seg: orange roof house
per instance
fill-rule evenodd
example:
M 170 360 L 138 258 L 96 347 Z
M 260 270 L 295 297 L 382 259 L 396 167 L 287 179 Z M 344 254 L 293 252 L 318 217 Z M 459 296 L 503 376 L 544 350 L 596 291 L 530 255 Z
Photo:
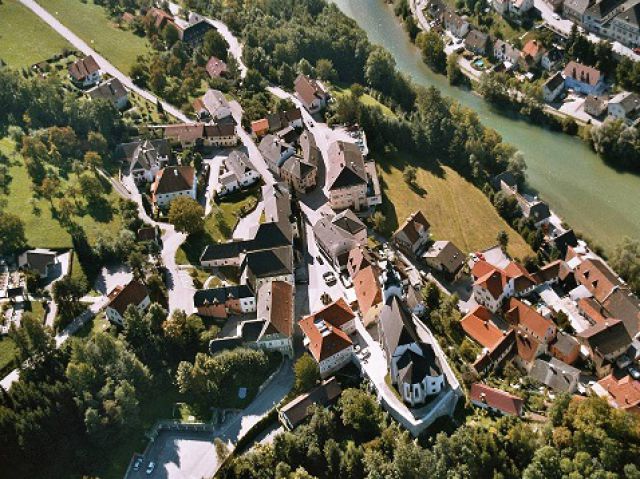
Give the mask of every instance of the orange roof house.
M 360 312 L 364 317 L 373 306 L 382 302 L 382 292 L 378 278 L 378 272 L 376 267 L 370 265 L 361 270 L 356 273 L 353 279 L 353 284 Z
M 461 320 L 460 324 L 465 333 L 476 342 L 485 348 L 492 349 L 503 339 L 504 335 L 502 331 L 491 321 L 492 315 L 490 311 L 483 306 L 478 306 L 468 314 Z

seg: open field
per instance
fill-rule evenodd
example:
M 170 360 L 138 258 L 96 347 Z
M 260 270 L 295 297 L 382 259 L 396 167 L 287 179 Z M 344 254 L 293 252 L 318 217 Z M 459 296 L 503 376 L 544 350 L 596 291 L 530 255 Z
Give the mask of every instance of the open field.
M 11 178 L 8 195 L 1 194 L 7 201 L 6 210 L 18 215 L 25 222 L 25 234 L 31 247 L 67 248 L 72 246 L 71 238 L 69 234 L 56 217 L 47 199 L 35 197 L 32 182 L 28 174 L 22 158 L 14 149 L 13 142 L 6 138 L 0 141 L 0 151 L 9 157 L 11 161 L 9 172 Z M 121 222 L 116 209 L 118 196 L 112 189 L 105 197 L 105 204 L 110 205 L 112 209 L 104 208 L 100 211 L 88 211 L 81 216 L 73 216 L 72 220 L 83 228 L 91 244 L 102 233 L 115 233 L 120 230 Z M 60 191 L 64 191 L 69 182 L 76 181 L 75 175 L 66 179 L 59 176 L 61 184 Z
M 107 15 L 107 11 L 102 7 L 94 4 L 93 0 L 83 3 L 78 0 L 39 0 L 39 3 L 58 19 L 61 23 L 72 31 L 124 73 L 128 74 L 137 56 L 146 54 L 150 47 L 145 39 L 134 34 L 130 31 L 119 28 L 116 22 Z
M 17 347 L 14 341 L 8 337 L 4 337 L 0 338 L 0 375 L 3 376 L 10 371 L 13 367 L 13 362 L 18 352 Z
M 70 44 L 33 13 L 16 0 L 4 0 L 0 5 L 0 59 L 7 63 L 10 67 L 20 68 L 27 67 L 61 52 L 65 48 L 73 48 Z
M 498 232 L 503 229 L 509 236 L 509 253 L 512 257 L 523 258 L 528 255 L 533 255 L 533 251 L 514 229 L 510 227 L 499 215 L 483 193 L 453 170 L 445 166 L 436 173 L 418 167 L 417 178 L 418 189 L 411 189 L 403 179 L 402 170 L 407 162 L 418 165 L 416 160 L 400 153 L 377 156 L 384 192 L 383 212 L 386 220 L 385 229 L 389 232 L 394 231 L 410 213 L 418 209 L 422 210 L 431 225 L 432 236 L 437 240 L 452 240 L 463 252 L 471 252 L 495 245 Z
M 213 242 L 224 242 L 230 239 L 239 216 L 239 212 L 243 209 L 254 207 L 257 203 L 257 199 L 254 191 L 250 191 L 243 194 L 239 200 L 234 202 L 223 202 L 218 206 L 213 208 L 212 213 L 205 218 L 205 229 L 204 233 L 190 235 L 186 242 L 179 248 L 176 254 L 176 260 L 177 264 L 199 264 L 199 258 L 205 246 Z M 217 211 L 221 211 L 224 220 L 221 224 L 216 217 Z

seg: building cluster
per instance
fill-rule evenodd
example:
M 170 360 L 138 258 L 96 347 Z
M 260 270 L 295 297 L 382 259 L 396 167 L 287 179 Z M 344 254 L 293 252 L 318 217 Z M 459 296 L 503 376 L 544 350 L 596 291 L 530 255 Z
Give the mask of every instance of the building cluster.
M 554 5 L 555 9 L 562 12 L 563 16 L 581 26 L 588 31 L 612 41 L 616 41 L 633 48 L 640 46 L 640 2 L 636 0 L 565 0 Z
M 93 56 L 89 55 L 75 61 L 68 66 L 69 77 L 72 83 L 85 91 L 86 95 L 93 100 L 104 100 L 110 102 L 119 110 L 123 110 L 128 106 L 129 102 L 128 92 L 119 79 L 111 77 L 106 79 L 101 68 Z

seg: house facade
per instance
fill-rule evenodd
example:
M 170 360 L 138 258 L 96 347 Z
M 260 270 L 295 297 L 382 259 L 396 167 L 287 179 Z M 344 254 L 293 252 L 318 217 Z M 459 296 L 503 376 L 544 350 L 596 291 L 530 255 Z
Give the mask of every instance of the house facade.
M 296 96 L 302 103 L 309 113 L 313 114 L 318 112 L 325 108 L 330 97 L 329 92 L 323 84 L 317 80 L 309 78 L 305 75 L 301 74 L 295 79 L 294 86 Z
M 419 253 L 426 245 L 430 238 L 430 225 L 422 211 L 418 210 L 409 216 L 393 235 L 393 240 L 399 249 L 408 254 L 415 255 Z
M 195 200 L 197 184 L 194 167 L 189 166 L 173 166 L 164 168 L 157 173 L 156 178 L 151 187 L 152 200 L 154 207 L 160 208 L 164 208 L 168 207 L 171 201 L 177 197 L 186 196 Z
M 566 87 L 584 95 L 598 95 L 604 92 L 606 86 L 604 76 L 600 71 L 595 68 L 574 61 L 570 61 L 566 66 L 563 72 Z
M 194 293 L 194 303 L 195 311 L 201 316 L 217 318 L 226 318 L 230 315 L 236 315 L 247 314 L 256 312 L 256 299 L 255 295 L 247 285 L 240 285 L 238 286 L 226 286 L 218 288 L 199 290 Z
M 124 316 L 128 306 L 133 305 L 140 312 L 145 311 L 150 304 L 150 300 L 146 286 L 136 280 L 133 280 L 124 287 L 119 286 L 109 293 L 108 297 L 110 301 L 105 310 L 106 316 L 111 322 L 121 325 L 124 325 Z
M 84 88 L 98 84 L 101 80 L 102 74 L 100 67 L 92 55 L 87 56 L 76 61 L 69 66 L 68 71 L 72 82 Z

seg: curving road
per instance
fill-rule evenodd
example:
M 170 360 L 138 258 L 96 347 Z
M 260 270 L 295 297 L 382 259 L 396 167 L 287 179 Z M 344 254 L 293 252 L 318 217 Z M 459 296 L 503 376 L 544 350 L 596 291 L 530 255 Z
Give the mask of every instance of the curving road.
M 160 99 L 148 91 L 141 88 L 134 84 L 130 77 L 119 70 L 107 60 L 90 47 L 88 44 L 66 27 L 45 9 L 33 0 L 20 0 L 21 3 L 32 11 L 58 33 L 66 39 L 76 48 L 86 55 L 92 55 L 103 71 L 120 80 L 125 87 L 143 97 L 154 104 L 160 101 L 165 111 L 183 122 L 193 123 L 180 109 Z

